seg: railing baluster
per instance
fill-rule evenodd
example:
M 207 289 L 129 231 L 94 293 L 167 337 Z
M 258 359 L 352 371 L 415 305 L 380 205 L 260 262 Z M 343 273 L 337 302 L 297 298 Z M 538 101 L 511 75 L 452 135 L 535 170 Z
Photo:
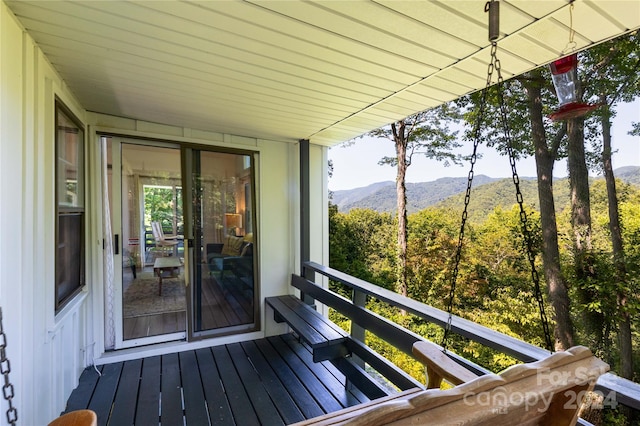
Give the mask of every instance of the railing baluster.
M 353 321 L 351 321 L 351 330 L 350 334 L 352 339 L 365 343 L 365 329 Z M 366 293 L 360 291 L 354 288 L 352 296 L 352 301 L 355 306 L 361 307 L 365 307 L 367 299 Z M 354 356 L 354 360 L 360 367 L 364 368 L 364 361 L 360 360 L 357 356 Z
M 302 272 L 301 276 L 312 282 L 315 282 L 315 276 L 316 278 L 315 270 L 307 265 L 308 264 L 303 263 L 302 268 Z M 307 304 L 313 306 L 315 305 L 315 299 L 301 291 L 300 299 Z

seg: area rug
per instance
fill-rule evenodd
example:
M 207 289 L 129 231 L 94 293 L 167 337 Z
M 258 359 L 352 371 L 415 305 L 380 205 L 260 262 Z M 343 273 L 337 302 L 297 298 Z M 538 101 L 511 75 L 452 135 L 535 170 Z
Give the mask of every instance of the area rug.
M 186 303 L 184 281 L 182 277 L 163 278 L 162 296 L 158 296 L 158 279 L 150 274 L 138 274 L 138 278 L 134 280 L 124 292 L 123 305 L 123 318 L 129 318 L 157 314 L 183 311 L 186 310 Z

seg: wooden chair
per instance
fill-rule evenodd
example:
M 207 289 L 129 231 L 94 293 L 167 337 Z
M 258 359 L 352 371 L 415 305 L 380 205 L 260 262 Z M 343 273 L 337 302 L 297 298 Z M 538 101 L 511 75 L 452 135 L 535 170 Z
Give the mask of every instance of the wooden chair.
M 571 426 L 576 424 L 579 410 L 586 392 L 592 390 L 598 377 L 608 371 L 610 366 L 593 356 L 589 348 L 578 346 L 563 352 L 555 353 L 537 362 L 512 366 L 499 374 L 490 374 L 478 377 L 458 369 L 459 365 L 441 353 L 438 347 L 428 342 L 417 342 L 413 349 L 415 355 L 426 364 L 432 387 L 444 378 L 460 385 L 447 390 L 431 389 L 403 394 L 376 404 L 353 407 L 301 423 L 307 425 L 348 425 L 359 426 L 428 424 L 433 425 L 481 425 L 486 426 L 519 425 Z
M 425 366 L 427 375 L 427 389 L 440 389 L 443 379 L 455 386 L 471 381 L 479 377 L 454 361 L 446 355 L 445 355 L 440 347 L 429 341 L 419 341 L 413 344 L 412 350 L 414 357 Z
M 160 248 L 163 256 L 167 255 L 169 249 L 173 250 L 179 243 L 177 236 L 165 236 L 165 235 L 159 222 L 153 221 L 155 222 L 151 222 L 152 230 L 156 245 L 156 246 Z
M 90 410 L 79 410 L 70 412 L 59 417 L 48 424 L 48 426 L 97 426 L 97 417 L 95 412 Z

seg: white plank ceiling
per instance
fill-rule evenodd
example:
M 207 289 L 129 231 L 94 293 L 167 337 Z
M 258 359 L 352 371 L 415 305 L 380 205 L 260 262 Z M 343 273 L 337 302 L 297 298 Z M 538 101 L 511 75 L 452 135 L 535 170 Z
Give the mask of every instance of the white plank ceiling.
M 293 141 L 308 139 L 315 143 L 333 145 L 483 87 L 489 58 L 485 0 L 269 1 L 11 1 L 8 5 L 87 110 L 148 121 L 257 138 Z M 499 55 L 505 78 L 522 73 L 560 57 L 569 39 L 569 3 L 565 0 L 501 0 Z M 640 0 L 575 0 L 573 18 L 577 48 L 582 49 L 640 27 Z

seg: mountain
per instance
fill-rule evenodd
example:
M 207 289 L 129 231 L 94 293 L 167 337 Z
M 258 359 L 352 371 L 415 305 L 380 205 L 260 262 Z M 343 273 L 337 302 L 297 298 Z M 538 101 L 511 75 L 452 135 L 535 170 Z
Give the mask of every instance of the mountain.
M 615 177 L 629 184 L 640 186 L 640 167 L 634 166 L 625 166 L 627 167 L 622 167 L 614 170 Z
M 471 222 L 481 221 L 485 218 L 499 206 L 506 210 L 510 210 L 513 205 L 517 202 L 516 197 L 516 191 L 512 178 L 503 178 L 489 184 L 480 186 L 473 186 L 468 209 L 468 217 Z M 522 196 L 523 202 L 527 205 L 534 206 L 532 207 L 539 211 L 539 202 L 537 190 L 537 181 L 532 178 L 521 178 L 519 186 Z M 569 197 L 569 186 L 566 178 L 554 180 L 554 199 L 556 208 L 564 206 Z M 464 206 L 465 193 L 459 193 L 448 198 L 442 202 L 437 204 L 436 207 L 443 208 L 447 208 L 461 211 Z
M 352 207 L 344 207 L 353 205 L 356 206 L 359 201 L 367 197 L 371 196 L 377 192 L 382 191 L 386 188 L 390 188 L 395 192 L 395 182 L 391 181 L 382 181 L 384 182 L 379 182 L 363 187 L 347 190 L 338 190 L 333 192 L 332 203 L 337 205 L 340 211 L 349 211 Z
M 334 191 L 332 202 L 337 205 L 340 212 L 347 212 L 354 208 L 366 208 L 382 212 L 396 212 L 396 193 L 395 182 L 387 181 L 372 184 L 368 186 L 349 190 Z M 467 182 L 467 177 L 444 177 L 431 182 L 413 183 L 407 183 L 407 209 L 410 214 L 436 204 L 451 196 L 466 190 Z M 474 186 L 483 185 L 498 180 L 484 175 L 476 175 L 474 179 Z
M 407 183 L 407 207 L 409 214 L 434 205 L 459 209 L 463 207 L 467 181 L 466 177 L 455 178 L 448 177 L 429 182 Z M 372 184 L 366 187 L 337 191 L 333 193 L 332 203 L 338 206 L 339 212 L 347 212 L 354 208 L 363 208 L 377 211 L 394 213 L 396 209 L 396 203 L 395 182 L 387 181 Z M 469 210 L 469 216 L 483 217 L 499 205 L 509 209 L 516 201 L 514 184 L 511 178 L 493 178 L 483 175 L 476 175 L 474 179 Z M 520 189 L 525 203 L 538 208 L 537 184 L 535 178 L 520 177 Z M 640 166 L 629 166 L 617 169 L 613 172 L 617 178 L 627 183 L 640 186 Z M 567 178 L 554 180 L 554 196 L 557 206 L 562 206 L 568 198 L 568 183 Z M 600 176 L 592 179 L 604 179 Z

